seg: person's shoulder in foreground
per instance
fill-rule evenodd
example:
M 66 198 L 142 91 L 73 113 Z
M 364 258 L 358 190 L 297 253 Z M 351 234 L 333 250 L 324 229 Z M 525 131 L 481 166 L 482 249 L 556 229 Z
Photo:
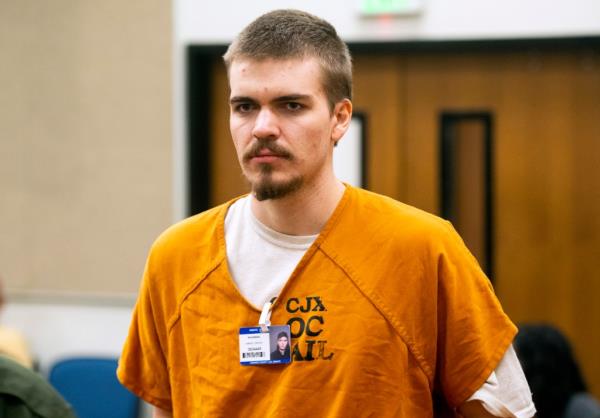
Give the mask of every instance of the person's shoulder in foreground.
M 0 417 L 5 418 L 77 418 L 68 403 L 60 395 L 45 379 L 35 372 L 6 357 L 0 355 Z
M 556 326 L 545 323 L 521 323 L 519 327 L 519 332 L 514 342 L 515 349 L 520 360 L 525 374 L 530 383 L 533 396 L 540 418 L 550 417 L 573 418 L 600 418 L 600 404 L 588 390 L 588 386 L 576 355 L 574 348 L 566 335 Z

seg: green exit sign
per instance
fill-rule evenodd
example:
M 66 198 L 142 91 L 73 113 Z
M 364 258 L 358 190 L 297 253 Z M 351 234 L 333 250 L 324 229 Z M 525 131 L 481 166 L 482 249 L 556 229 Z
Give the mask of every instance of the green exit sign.
M 412 14 L 419 13 L 422 8 L 423 0 L 361 0 L 360 5 L 360 12 L 365 15 L 375 16 L 376 15 L 403 14 Z

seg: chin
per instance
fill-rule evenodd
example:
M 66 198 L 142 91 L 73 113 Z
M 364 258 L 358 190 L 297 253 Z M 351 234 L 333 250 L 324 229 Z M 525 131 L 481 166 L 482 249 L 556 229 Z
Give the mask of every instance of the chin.
M 271 179 L 264 179 L 258 182 L 252 183 L 252 191 L 257 200 L 260 201 L 278 199 L 288 196 L 299 190 L 303 184 L 303 177 L 295 177 L 288 180 L 276 182 Z

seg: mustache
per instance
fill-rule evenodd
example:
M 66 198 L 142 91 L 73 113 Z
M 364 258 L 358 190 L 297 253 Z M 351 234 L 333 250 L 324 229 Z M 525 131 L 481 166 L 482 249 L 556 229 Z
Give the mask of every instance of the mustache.
M 243 155 L 243 160 L 248 161 L 253 158 L 260 156 L 261 152 L 267 150 L 271 153 L 281 158 L 292 160 L 293 156 L 288 150 L 281 146 L 277 144 L 271 140 L 258 139 Z

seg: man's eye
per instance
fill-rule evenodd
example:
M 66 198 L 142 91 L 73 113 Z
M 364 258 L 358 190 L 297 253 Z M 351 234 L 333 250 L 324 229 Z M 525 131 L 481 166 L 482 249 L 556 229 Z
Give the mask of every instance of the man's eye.
M 234 108 L 236 112 L 242 113 L 246 113 L 250 112 L 253 108 L 252 104 L 248 103 L 241 103 L 237 105 Z
M 302 104 L 295 102 L 287 102 L 286 105 L 286 109 L 292 111 L 297 111 L 302 109 L 303 108 Z

